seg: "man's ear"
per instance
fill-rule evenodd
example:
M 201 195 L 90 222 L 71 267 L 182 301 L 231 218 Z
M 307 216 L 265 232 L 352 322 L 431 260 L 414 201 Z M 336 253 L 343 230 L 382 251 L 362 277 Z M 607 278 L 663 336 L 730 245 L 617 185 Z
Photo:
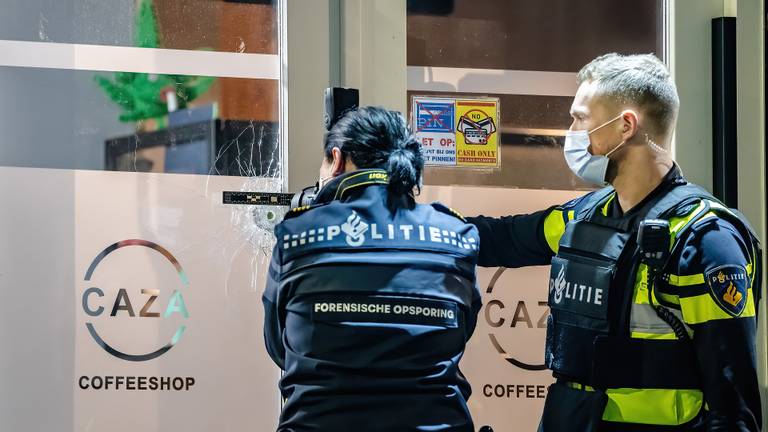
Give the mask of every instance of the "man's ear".
M 621 113 L 622 119 L 622 141 L 628 141 L 637 134 L 638 126 L 638 115 L 636 111 L 632 110 L 626 110 Z
M 331 170 L 331 175 L 335 177 L 344 173 L 345 171 L 345 158 L 341 151 L 337 146 L 332 149 L 332 156 L 333 160 Z

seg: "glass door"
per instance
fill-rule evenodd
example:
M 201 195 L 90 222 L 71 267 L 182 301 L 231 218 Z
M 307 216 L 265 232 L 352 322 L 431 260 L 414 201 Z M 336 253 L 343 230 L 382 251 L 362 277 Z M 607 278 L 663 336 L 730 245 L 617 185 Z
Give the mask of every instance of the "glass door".
M 261 294 L 271 246 L 271 229 L 283 208 L 224 205 L 223 191 L 282 191 L 284 186 L 283 115 L 281 4 L 268 0 L 76 0 L 70 1 L 28 0 L 5 2 L 0 26 L 0 198 L 4 204 L 0 224 L 1 339 L 4 351 L 0 365 L 0 429 L 73 431 L 274 430 L 279 404 L 275 384 L 280 374 L 263 349 Z

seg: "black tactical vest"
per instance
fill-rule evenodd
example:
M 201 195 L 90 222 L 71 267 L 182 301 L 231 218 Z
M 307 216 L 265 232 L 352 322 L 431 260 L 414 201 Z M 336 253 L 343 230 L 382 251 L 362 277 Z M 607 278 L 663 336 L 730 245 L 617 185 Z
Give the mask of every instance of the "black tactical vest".
M 636 241 L 639 222 L 645 219 L 667 219 L 685 214 L 701 202 L 718 202 L 713 196 L 700 187 L 679 180 L 642 206 L 634 218 L 611 218 L 604 216 L 600 210 L 614 190 L 610 187 L 597 191 L 566 226 L 557 254 L 552 261 L 548 300 L 551 311 L 547 326 L 545 361 L 555 377 L 598 388 L 645 388 L 690 389 L 701 388 L 693 344 L 688 340 L 637 339 L 630 337 L 629 323 L 638 268 L 642 261 Z M 757 238 L 744 218 L 735 212 L 718 212 L 737 228 L 745 240 L 750 239 L 757 252 Z M 672 248 L 677 244 L 686 230 L 696 222 L 697 216 L 678 232 Z M 699 213 L 699 217 L 709 213 L 708 209 Z M 755 295 L 758 299 L 759 289 L 754 289 Z

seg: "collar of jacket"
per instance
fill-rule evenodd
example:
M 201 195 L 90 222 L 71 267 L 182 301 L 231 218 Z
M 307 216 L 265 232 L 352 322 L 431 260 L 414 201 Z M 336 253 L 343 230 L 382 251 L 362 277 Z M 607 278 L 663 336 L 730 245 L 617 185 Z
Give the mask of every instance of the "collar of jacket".
M 688 182 L 684 177 L 681 168 L 673 161 L 673 166 L 664 177 L 659 185 L 654 188 L 651 192 L 629 211 L 625 212 L 620 209 L 617 204 L 617 200 L 611 198 L 606 216 L 613 218 L 627 218 L 643 212 L 643 209 L 652 201 L 656 199 L 661 195 L 667 193 L 672 189 L 678 186 L 687 184 Z M 611 192 L 612 196 L 615 192 Z
M 373 185 L 388 185 L 389 177 L 386 171 L 381 169 L 362 169 L 338 176 L 325 185 L 318 193 L 312 204 L 324 204 L 338 199 L 342 199 L 353 191 Z
M 673 162 L 673 166 L 665 176 L 663 180 L 664 183 L 679 183 L 683 184 L 688 182 L 684 178 L 682 170 L 676 162 Z

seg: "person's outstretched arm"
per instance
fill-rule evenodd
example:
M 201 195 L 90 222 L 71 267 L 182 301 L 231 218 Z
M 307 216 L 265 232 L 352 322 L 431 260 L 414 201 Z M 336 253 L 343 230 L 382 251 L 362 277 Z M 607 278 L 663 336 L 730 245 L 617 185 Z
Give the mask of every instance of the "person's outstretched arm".
M 529 214 L 506 216 L 497 218 L 484 216 L 468 217 L 468 221 L 476 226 L 479 232 L 480 240 L 480 247 L 478 265 L 484 267 L 506 267 L 513 268 L 536 265 L 549 265 L 553 256 L 557 253 L 560 238 L 564 232 L 566 224 L 574 218 L 579 206 L 586 196 L 571 201 L 565 204 Z

